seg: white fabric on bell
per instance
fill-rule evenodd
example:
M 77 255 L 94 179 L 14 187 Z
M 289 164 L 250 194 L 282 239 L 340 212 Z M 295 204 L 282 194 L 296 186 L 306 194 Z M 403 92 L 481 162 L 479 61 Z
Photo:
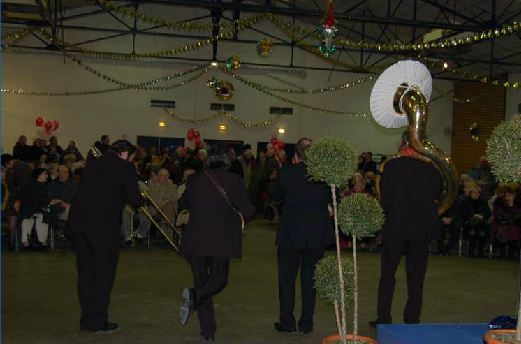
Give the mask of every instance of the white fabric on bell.
M 432 92 L 432 78 L 430 73 L 426 66 L 417 61 L 409 60 L 403 60 L 387 68 L 379 77 L 372 90 L 370 100 L 370 106 L 373 117 L 381 126 L 388 128 L 399 128 L 408 124 L 407 116 L 396 112 L 393 104 L 396 91 L 402 83 L 406 83 L 410 86 L 415 86 L 419 88 L 428 102 Z

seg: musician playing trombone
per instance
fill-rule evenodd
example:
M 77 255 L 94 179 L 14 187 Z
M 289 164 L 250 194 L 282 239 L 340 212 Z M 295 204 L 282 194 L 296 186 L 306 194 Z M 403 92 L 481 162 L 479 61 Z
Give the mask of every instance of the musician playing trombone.
M 120 239 L 120 223 L 123 207 L 127 204 L 137 207 L 143 206 L 144 201 L 138 189 L 136 168 L 129 162 L 135 149 L 131 143 L 125 140 L 118 140 L 111 145 L 109 151 L 98 159 L 89 163 L 83 173 L 75 196 L 71 205 L 67 227 L 67 233 L 73 244 L 77 258 L 78 282 L 78 293 L 81 309 L 80 326 L 82 330 L 93 332 L 104 332 L 113 331 L 118 328 L 118 324 L 108 321 L 108 309 L 111 291 L 114 280 L 119 253 Z

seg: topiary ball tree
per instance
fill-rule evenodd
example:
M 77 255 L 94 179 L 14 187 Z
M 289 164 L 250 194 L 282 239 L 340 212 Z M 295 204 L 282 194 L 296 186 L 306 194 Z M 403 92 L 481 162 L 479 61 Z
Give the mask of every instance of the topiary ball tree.
M 500 182 L 508 182 L 521 183 L 521 115 L 516 115 L 510 121 L 501 123 L 493 131 L 487 143 L 486 156 L 491 165 L 492 172 Z M 518 310 L 518 318 L 516 332 L 516 340 L 521 342 L 521 301 Z M 518 298 L 521 299 L 521 293 Z
M 486 155 L 491 167 L 493 173 L 499 181 L 521 183 L 521 115 L 515 115 L 510 121 L 501 123 L 493 131 L 487 143 Z
M 339 268 L 336 256 L 329 255 L 320 260 L 316 266 L 314 275 L 315 285 L 318 295 L 328 303 L 334 305 L 336 322 L 339 334 L 342 334 L 342 328 L 339 308 L 341 298 L 342 298 L 338 282 Z M 342 268 L 343 276 L 345 281 L 352 281 L 353 269 L 353 265 L 351 261 L 348 257 L 342 257 Z M 346 283 L 344 286 L 344 304 L 351 304 L 353 297 L 353 283 Z
M 338 219 L 341 230 L 347 235 L 352 235 L 353 241 L 353 265 L 354 263 L 353 284 L 354 303 L 353 312 L 353 335 L 355 339 L 358 334 L 358 282 L 357 259 L 357 250 L 356 245 L 357 237 L 369 237 L 374 236 L 376 232 L 382 228 L 384 221 L 384 214 L 379 202 L 374 198 L 364 193 L 355 193 L 350 196 L 342 199 L 338 208 Z
M 330 185 L 340 187 L 348 184 L 350 179 L 356 171 L 356 163 L 357 159 L 354 149 L 345 141 L 340 139 L 330 138 L 323 138 L 313 142 L 306 152 L 306 161 L 308 173 L 312 181 L 324 182 Z
M 337 216 L 337 210 L 336 187 L 340 187 L 348 184 L 356 169 L 356 154 L 350 145 L 344 140 L 332 138 L 322 138 L 312 143 L 306 152 L 306 158 L 307 170 L 309 177 L 312 181 L 327 183 L 331 189 L 335 230 L 337 259 L 338 269 L 338 278 L 339 290 L 342 295 L 345 291 L 343 274 L 339 273 L 342 271 L 342 262 L 340 250 L 338 225 Z M 341 319 L 342 324 L 340 334 L 342 343 L 346 344 L 346 316 L 345 297 L 340 298 Z

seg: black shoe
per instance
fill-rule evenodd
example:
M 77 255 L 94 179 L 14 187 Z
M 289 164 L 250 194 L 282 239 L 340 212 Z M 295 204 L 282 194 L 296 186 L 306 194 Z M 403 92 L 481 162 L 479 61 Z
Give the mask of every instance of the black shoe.
M 116 331 L 119 327 L 120 326 L 116 323 L 109 322 L 105 322 L 104 324 L 99 327 L 95 328 L 83 328 L 81 329 L 89 332 L 102 333 L 110 334 L 109 333 Z
M 215 335 L 203 335 L 205 341 L 214 341 L 215 339 Z
M 295 325 L 288 327 L 283 326 L 282 323 L 278 322 L 274 323 L 274 325 L 275 331 L 282 332 L 295 333 L 296 331 L 296 327 Z
M 182 292 L 182 297 L 183 303 L 181 307 L 179 309 L 179 315 L 181 324 L 184 325 L 187 323 L 190 315 L 193 312 L 195 303 L 195 290 L 191 288 L 185 288 Z
M 370 326 L 374 328 L 376 328 L 378 324 L 391 324 L 391 322 L 389 321 L 382 321 L 378 319 L 377 320 L 371 321 L 369 323 Z

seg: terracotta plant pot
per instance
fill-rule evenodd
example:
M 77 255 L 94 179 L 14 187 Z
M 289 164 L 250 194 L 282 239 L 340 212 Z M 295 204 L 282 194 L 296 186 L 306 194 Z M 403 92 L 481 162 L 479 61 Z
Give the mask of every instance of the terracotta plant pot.
M 325 338 L 322 340 L 322 344 L 334 344 L 341 343 L 340 340 L 340 335 L 334 335 Z M 361 336 L 357 336 L 356 339 L 359 343 L 360 342 L 371 344 L 377 344 L 377 342 L 375 339 L 368 337 Z M 353 340 L 353 335 L 349 334 L 347 336 L 347 340 Z
M 488 344 L 514 344 L 519 343 L 521 342 L 515 341 L 515 336 L 516 330 L 490 330 L 485 333 L 484 337 L 484 341 Z M 511 335 L 512 340 L 503 340 L 500 338 L 496 338 L 496 334 L 500 334 Z

